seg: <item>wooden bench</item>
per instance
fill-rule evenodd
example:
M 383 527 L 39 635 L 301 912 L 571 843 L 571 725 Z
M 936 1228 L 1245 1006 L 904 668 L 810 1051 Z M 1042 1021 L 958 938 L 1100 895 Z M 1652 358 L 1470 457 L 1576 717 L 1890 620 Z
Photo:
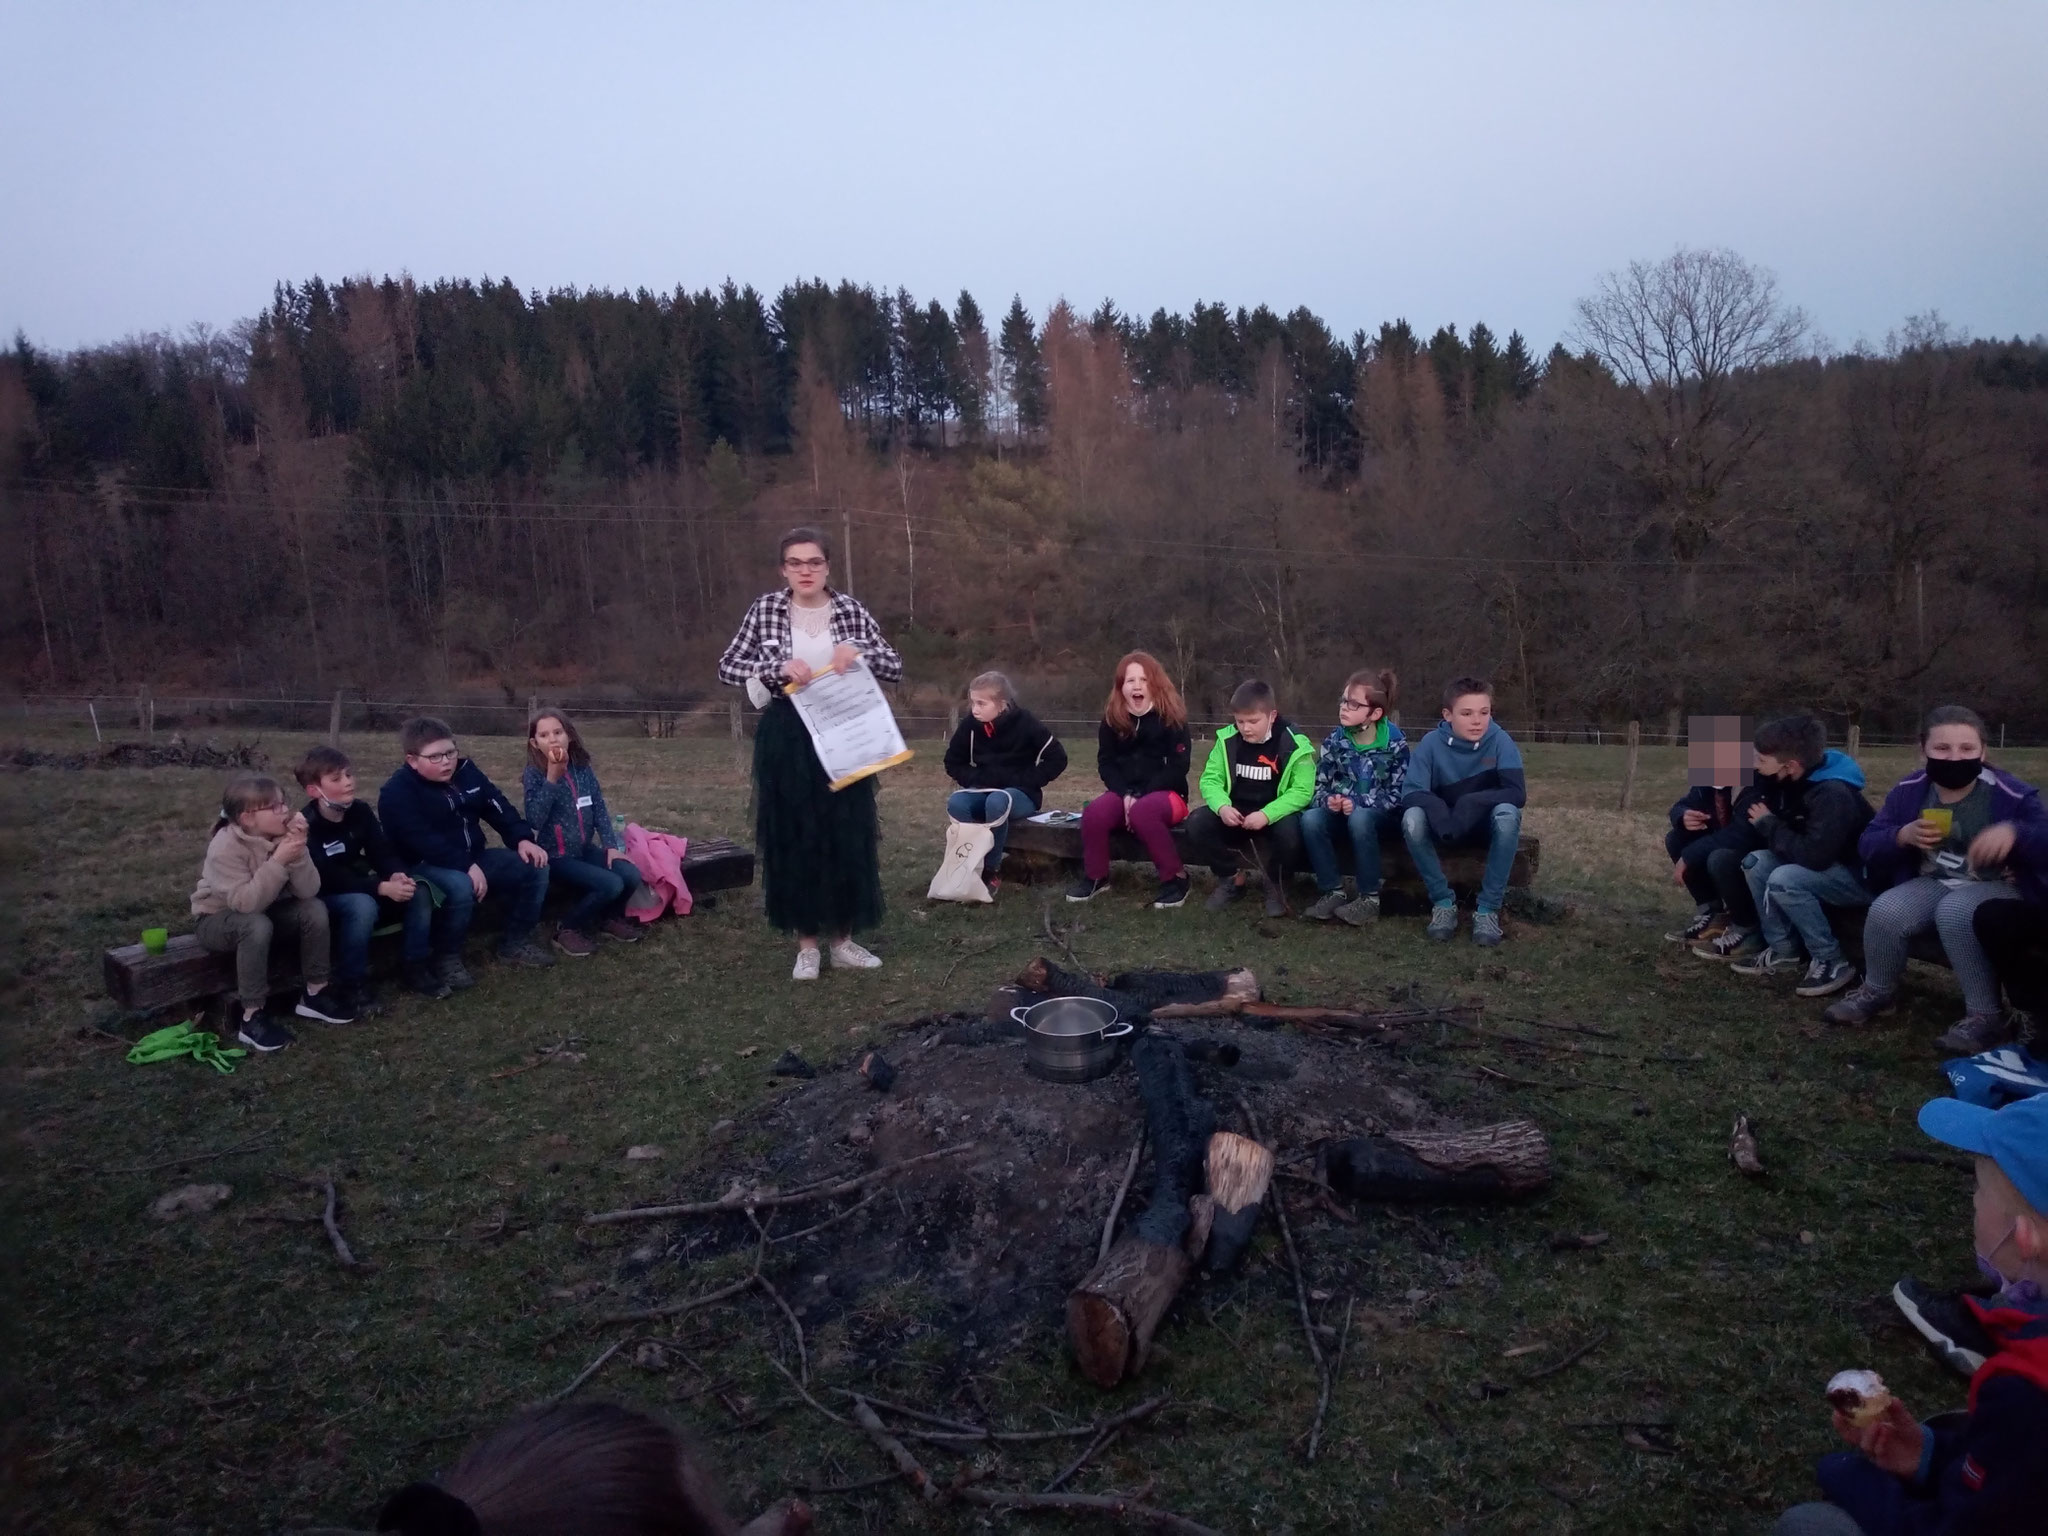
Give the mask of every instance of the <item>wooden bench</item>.
M 140 1012 L 175 1006 L 228 993 L 236 988 L 234 955 L 206 950 L 192 934 L 171 936 L 164 954 L 151 955 L 139 943 L 110 948 L 103 954 L 103 977 L 108 995 L 122 1008 Z M 694 897 L 749 886 L 754 879 L 755 853 L 724 838 L 690 838 L 682 869 Z M 299 985 L 298 957 L 288 942 L 272 946 L 271 985 L 273 992 L 289 990 Z
M 1080 823 L 1050 824 L 1024 819 L 1011 822 L 1002 873 L 1023 883 L 1078 875 L 1082 856 Z M 1485 851 L 1482 847 L 1439 850 L 1444 873 L 1456 891 L 1467 898 L 1478 889 L 1483 878 Z M 1404 844 L 1398 837 L 1381 843 L 1383 879 L 1388 888 L 1419 895 L 1423 885 Z M 1510 888 L 1533 886 L 1540 861 L 1540 839 L 1523 835 L 1509 878 Z M 1149 859 L 1138 839 L 1126 831 L 1112 834 L 1111 853 L 1114 860 L 1143 862 Z M 1347 839 L 1336 840 L 1340 870 L 1350 873 L 1351 853 Z M 1191 858 L 1184 823 L 1173 832 L 1183 858 Z

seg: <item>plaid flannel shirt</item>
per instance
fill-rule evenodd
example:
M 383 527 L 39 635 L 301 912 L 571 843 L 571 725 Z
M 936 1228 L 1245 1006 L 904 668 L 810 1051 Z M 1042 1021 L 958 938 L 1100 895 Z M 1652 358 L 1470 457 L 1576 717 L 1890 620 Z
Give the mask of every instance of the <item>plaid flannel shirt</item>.
M 762 595 L 753 602 L 717 665 L 718 680 L 729 686 L 744 686 L 750 679 L 771 685 L 780 681 L 783 668 L 794 654 L 790 593 L 785 589 Z M 854 597 L 828 589 L 830 602 L 829 633 L 834 644 L 851 644 L 861 651 L 865 665 L 881 681 L 896 682 L 902 679 L 903 665 L 900 655 L 887 641 L 870 612 Z

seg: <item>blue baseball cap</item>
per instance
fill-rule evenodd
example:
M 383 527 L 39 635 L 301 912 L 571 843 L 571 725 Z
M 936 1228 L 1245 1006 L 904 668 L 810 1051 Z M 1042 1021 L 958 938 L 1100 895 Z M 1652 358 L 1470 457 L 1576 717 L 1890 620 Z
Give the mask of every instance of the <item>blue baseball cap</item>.
M 2048 1094 L 2040 1094 L 1996 1110 L 1947 1097 L 1928 1101 L 1918 1114 L 1918 1125 L 1931 1138 L 1963 1151 L 1992 1159 L 2033 1209 L 2048 1216 Z

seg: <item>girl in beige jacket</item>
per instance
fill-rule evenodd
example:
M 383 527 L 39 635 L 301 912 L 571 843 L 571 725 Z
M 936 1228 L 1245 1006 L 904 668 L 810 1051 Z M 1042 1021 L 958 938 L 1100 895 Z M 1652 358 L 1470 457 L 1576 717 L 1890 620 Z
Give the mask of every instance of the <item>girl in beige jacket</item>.
M 300 1016 L 335 1023 L 351 1023 L 353 1016 L 326 990 L 330 969 L 328 913 L 318 896 L 320 877 L 307 851 L 308 828 L 304 816 L 290 811 L 280 784 L 265 775 L 239 775 L 228 782 L 190 908 L 197 918 L 196 937 L 210 951 L 235 954 L 242 1017 L 237 1039 L 259 1053 L 278 1050 L 293 1043 L 293 1034 L 268 1016 L 270 951 L 273 933 L 280 927 L 295 936 L 304 989 L 294 1011 Z

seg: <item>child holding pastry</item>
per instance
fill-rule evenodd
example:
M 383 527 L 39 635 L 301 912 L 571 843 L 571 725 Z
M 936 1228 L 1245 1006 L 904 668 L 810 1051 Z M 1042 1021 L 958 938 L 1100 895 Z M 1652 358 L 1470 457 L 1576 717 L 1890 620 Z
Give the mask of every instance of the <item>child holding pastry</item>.
M 1965 1298 L 1995 1346 L 1969 1384 L 1968 1412 L 1923 1424 L 1869 1371 L 1844 1371 L 1828 1384 L 1835 1429 L 1855 1449 L 1823 1457 L 1817 1472 L 1826 1502 L 1798 1505 L 1781 1516 L 1774 1536 L 1950 1536 L 2043 1530 L 2048 1486 L 2048 1213 L 2048 1094 L 1993 1110 L 1948 1097 L 1928 1102 L 1918 1120 L 1927 1135 L 1976 1158 L 1974 1237 L 1979 1266 L 2000 1288 L 1989 1299 Z

